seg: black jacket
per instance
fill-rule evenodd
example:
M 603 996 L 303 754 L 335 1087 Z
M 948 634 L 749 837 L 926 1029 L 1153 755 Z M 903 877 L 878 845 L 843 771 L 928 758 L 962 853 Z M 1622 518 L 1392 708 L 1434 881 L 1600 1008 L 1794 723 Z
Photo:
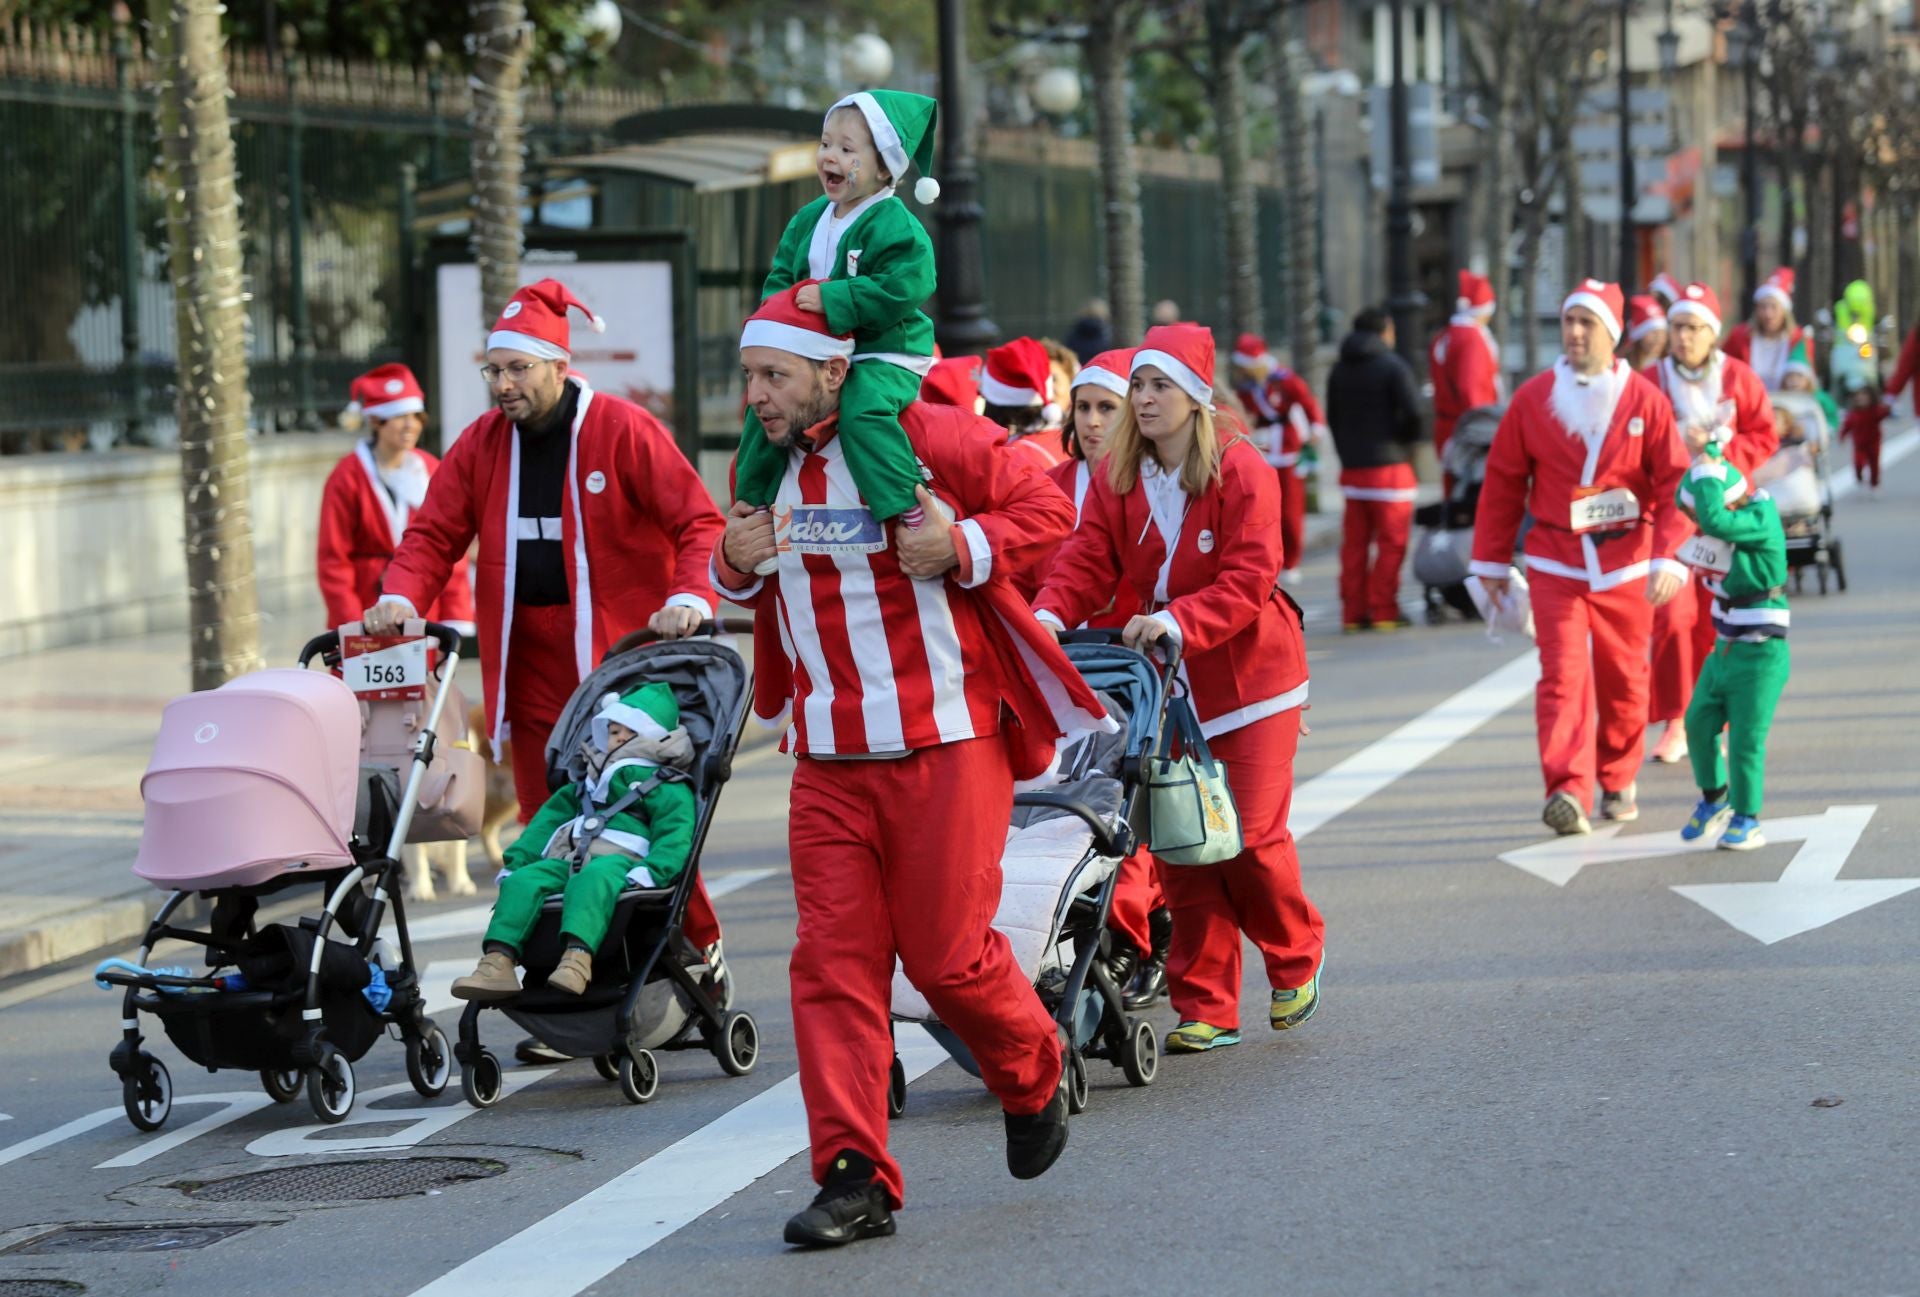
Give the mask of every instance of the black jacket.
M 1413 446 L 1424 434 L 1413 373 L 1404 360 L 1389 349 L 1379 333 L 1353 332 L 1342 341 L 1339 357 L 1327 379 L 1326 416 L 1342 468 L 1358 469 L 1376 468 L 1409 462 Z

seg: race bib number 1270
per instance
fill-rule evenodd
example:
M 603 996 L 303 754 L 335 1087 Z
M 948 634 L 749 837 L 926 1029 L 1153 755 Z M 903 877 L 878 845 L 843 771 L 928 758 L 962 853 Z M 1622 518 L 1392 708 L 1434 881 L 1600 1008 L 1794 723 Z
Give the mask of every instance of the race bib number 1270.
M 341 676 L 357 696 L 374 701 L 424 698 L 429 669 L 427 637 L 351 635 L 343 638 L 341 646 Z

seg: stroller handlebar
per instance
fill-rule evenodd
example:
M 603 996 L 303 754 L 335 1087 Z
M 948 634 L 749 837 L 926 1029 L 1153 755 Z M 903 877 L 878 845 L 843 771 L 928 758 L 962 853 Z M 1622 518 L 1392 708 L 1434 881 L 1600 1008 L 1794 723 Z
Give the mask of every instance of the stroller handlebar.
M 749 619 L 733 617 L 702 619 L 687 638 L 710 638 L 718 634 L 737 634 L 752 635 L 754 623 Z M 601 661 L 607 660 L 621 653 L 640 646 L 661 642 L 669 642 L 668 638 L 649 628 L 643 628 L 625 636 L 610 648 Z
M 1123 646 L 1123 631 L 1119 628 L 1083 628 L 1064 632 L 1058 637 L 1061 644 L 1094 644 L 1116 646 Z M 1177 665 L 1180 655 L 1180 645 L 1170 634 L 1162 633 L 1152 641 L 1152 645 L 1159 653 L 1163 662 L 1169 666 Z
M 324 655 L 327 665 L 337 667 L 340 653 L 340 637 L 338 629 L 330 629 L 310 639 L 301 650 L 297 659 L 298 665 L 305 669 L 316 655 Z M 457 652 L 462 638 L 461 633 L 453 627 L 435 622 L 425 622 L 425 633 L 435 639 L 444 658 Z

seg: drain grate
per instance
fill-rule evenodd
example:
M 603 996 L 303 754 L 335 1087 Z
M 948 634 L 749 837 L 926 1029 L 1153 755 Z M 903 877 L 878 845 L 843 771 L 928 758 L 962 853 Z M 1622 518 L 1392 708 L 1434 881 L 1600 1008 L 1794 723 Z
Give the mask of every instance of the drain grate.
M 426 1157 L 329 1162 L 259 1171 L 208 1181 L 179 1181 L 172 1186 L 198 1201 L 315 1203 L 394 1198 L 422 1194 L 454 1184 L 496 1176 L 508 1169 L 506 1163 L 484 1158 Z
M 134 1225 L 69 1225 L 51 1231 L 5 1251 L 6 1256 L 55 1255 L 75 1253 L 125 1253 L 175 1251 L 203 1248 L 250 1229 L 257 1223 L 248 1221 L 211 1225 L 158 1223 Z M 9 1297 L 13 1290 L 0 1289 L 0 1297 Z
M 22 1280 L 0 1280 L 0 1297 L 74 1297 L 85 1292 L 85 1287 L 81 1283 L 54 1279 L 26 1279 Z

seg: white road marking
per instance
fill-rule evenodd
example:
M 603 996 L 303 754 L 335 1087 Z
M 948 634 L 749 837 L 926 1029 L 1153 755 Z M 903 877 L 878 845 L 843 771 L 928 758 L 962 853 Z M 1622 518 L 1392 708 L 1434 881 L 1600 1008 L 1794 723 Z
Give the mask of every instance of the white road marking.
M 191 1124 L 159 1134 L 124 1153 L 96 1165 L 95 1170 L 140 1165 L 191 1140 L 274 1103 L 263 1091 L 249 1091 L 175 1097 L 175 1108 L 187 1104 L 218 1103 L 225 1106 Z
M 0 1149 L 0 1167 L 89 1131 L 116 1119 L 124 1119 L 123 1109 L 117 1107 L 100 1110 L 75 1119 L 51 1130 Z
M 775 1169 L 808 1146 L 805 1116 L 797 1075 L 792 1075 L 594 1190 L 417 1290 L 412 1297 L 516 1297 L 535 1292 L 551 1297 L 576 1294 Z M 899 1053 L 910 1082 L 947 1059 L 946 1053 L 921 1029 L 901 1024 L 897 1037 Z
M 1422 765 L 1530 694 L 1539 678 L 1538 654 L 1530 650 L 1295 789 L 1288 823 L 1296 839 L 1302 839 Z
M 429 1108 L 377 1108 L 370 1105 L 386 1098 L 415 1094 L 411 1083 L 403 1082 L 374 1089 L 359 1097 L 361 1101 L 340 1123 L 307 1125 L 270 1131 L 247 1144 L 246 1151 L 257 1156 L 268 1157 L 385 1151 L 409 1148 L 481 1111 L 462 1101 Z M 509 1068 L 502 1071 L 502 1098 L 553 1074 L 556 1069 Z M 353 1126 L 402 1124 L 402 1128 L 389 1134 L 341 1139 L 334 1133 Z
M 1832 498 L 1837 501 L 1865 488 L 1851 474 L 1850 454 L 1845 460 L 1841 457 L 1840 444 L 1836 439 L 1829 451 L 1834 457 L 1831 462 L 1830 491 Z M 1883 442 L 1881 461 L 1883 473 L 1906 458 L 1920 448 L 1920 428 L 1910 428 Z

